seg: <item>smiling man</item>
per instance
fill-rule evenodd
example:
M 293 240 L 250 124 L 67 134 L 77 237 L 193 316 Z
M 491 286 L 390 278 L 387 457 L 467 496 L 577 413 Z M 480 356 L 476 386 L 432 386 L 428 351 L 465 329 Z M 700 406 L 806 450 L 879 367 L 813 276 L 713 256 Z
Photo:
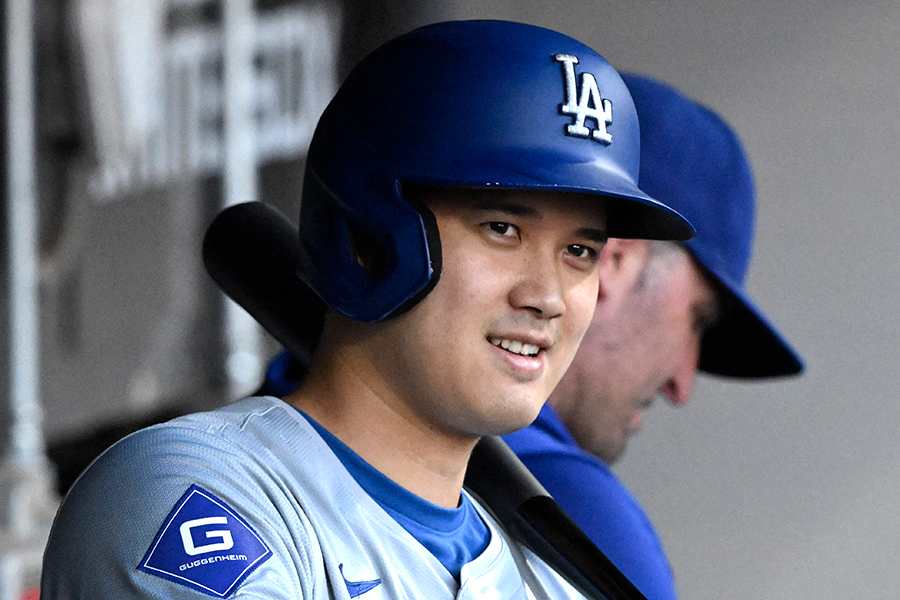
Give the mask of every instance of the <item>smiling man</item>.
M 693 232 L 684 219 L 637 187 L 638 129 L 633 103 L 621 78 L 597 52 L 559 33 L 521 24 L 491 21 L 442 23 L 416 30 L 376 50 L 350 75 L 320 119 L 308 156 L 299 223 L 302 266 L 298 275 L 325 303 L 324 326 L 306 379 L 285 401 L 262 396 L 139 431 L 106 451 L 74 485 L 60 509 L 45 556 L 42 593 L 44 599 L 218 598 L 315 599 L 338 598 L 578 598 L 580 594 L 538 557 L 511 539 L 462 486 L 470 454 L 480 436 L 505 434 L 530 424 L 570 363 L 591 320 L 599 290 L 599 256 L 607 236 L 685 239 Z
M 467 459 L 478 436 L 508 433 L 531 423 L 571 360 L 593 312 L 598 286 L 597 264 L 607 229 L 600 200 L 583 195 L 552 192 L 485 190 L 438 190 L 411 198 L 434 214 L 440 239 L 442 259 L 441 281 L 416 307 L 400 317 L 366 325 L 331 312 L 327 317 L 317 358 L 299 390 L 284 398 L 348 445 L 384 475 L 424 499 L 447 508 L 457 507 Z

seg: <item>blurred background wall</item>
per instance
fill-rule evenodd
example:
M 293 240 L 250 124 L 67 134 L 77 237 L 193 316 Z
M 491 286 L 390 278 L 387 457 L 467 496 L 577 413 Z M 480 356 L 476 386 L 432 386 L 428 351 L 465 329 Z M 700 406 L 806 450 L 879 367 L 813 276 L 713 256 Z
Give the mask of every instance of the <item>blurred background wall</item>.
M 652 516 L 670 556 L 682 599 L 894 599 L 900 586 L 900 434 L 900 407 L 893 397 L 898 369 L 898 261 L 900 126 L 896 108 L 900 81 L 900 4 L 886 0 L 718 1 L 597 0 L 389 1 L 222 0 L 34 0 L 36 147 L 40 401 L 44 440 L 55 479 L 42 483 L 0 471 L 3 499 L 28 497 L 12 493 L 26 482 L 55 499 L 82 460 L 137 424 L 230 401 L 259 374 L 252 360 L 235 362 L 222 301 L 199 263 L 200 241 L 207 222 L 229 200 L 262 199 L 295 216 L 307 130 L 335 85 L 358 58 L 383 40 L 423 23 L 446 18 L 506 18 L 554 28 L 590 44 L 618 68 L 664 79 L 722 114 L 741 136 L 755 169 L 759 200 L 756 248 L 748 282 L 751 293 L 807 359 L 807 373 L 800 379 L 751 384 L 701 377 L 691 403 L 678 411 L 658 403 L 617 470 Z M 11 499 L 0 522 L 0 600 L 18 600 L 35 573 L 19 557 Z M 244 351 L 264 361 L 277 350 L 270 339 L 251 330 Z M 14 397 L 1 404 L 0 448 L 11 446 Z M 250 101 L 224 83 L 232 62 L 250 85 Z M 9 308 L 8 276 L 16 259 L 7 251 L 2 265 L 4 314 Z M 256 135 L 248 163 L 233 160 L 249 150 L 236 121 Z M 11 358 L 8 344 L 0 355 L 3 382 L 9 383 Z M 7 0 L 4 16 L 8 49 L 11 7 L 22 2 Z M 7 242 L 7 202 L 0 241 Z M 0 333 L 9 338 L 11 324 L 3 318 Z M 226 122 L 226 110 L 244 117 Z

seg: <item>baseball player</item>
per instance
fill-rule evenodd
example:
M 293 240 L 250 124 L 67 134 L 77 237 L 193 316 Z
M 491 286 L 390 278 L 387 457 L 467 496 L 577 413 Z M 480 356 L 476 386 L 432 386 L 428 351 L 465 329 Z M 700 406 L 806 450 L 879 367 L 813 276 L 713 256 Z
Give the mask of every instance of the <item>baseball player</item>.
M 651 521 L 609 467 L 624 451 L 628 437 L 640 427 L 643 412 L 659 394 L 678 407 L 688 400 L 697 369 L 716 375 L 749 379 L 798 374 L 803 370 L 802 360 L 746 294 L 743 286 L 752 247 L 755 196 L 749 162 L 733 130 L 717 115 L 664 83 L 629 73 L 622 75 L 635 101 L 641 127 L 640 187 L 686 216 L 696 228 L 696 236 L 685 243 L 639 240 L 610 240 L 601 268 L 601 292 L 593 321 L 569 370 L 533 425 L 504 439 L 559 503 L 648 599 L 674 600 L 677 591 L 671 570 Z
M 680 240 L 692 235 L 687 221 L 637 188 L 639 134 L 635 109 L 621 77 L 595 52 L 565 35 L 508 21 L 445 22 L 415 30 L 379 48 L 351 73 L 320 119 L 307 159 L 298 235 L 304 261 L 299 276 L 327 305 L 322 333 L 306 379 L 286 400 L 256 396 L 212 412 L 187 416 L 136 432 L 104 452 L 75 483 L 60 509 L 44 556 L 42 599 L 205 598 L 516 598 L 582 597 L 536 556 L 510 539 L 481 505 L 461 488 L 468 458 L 479 436 L 505 434 L 531 422 L 567 367 L 591 319 L 599 290 L 598 256 L 608 235 Z

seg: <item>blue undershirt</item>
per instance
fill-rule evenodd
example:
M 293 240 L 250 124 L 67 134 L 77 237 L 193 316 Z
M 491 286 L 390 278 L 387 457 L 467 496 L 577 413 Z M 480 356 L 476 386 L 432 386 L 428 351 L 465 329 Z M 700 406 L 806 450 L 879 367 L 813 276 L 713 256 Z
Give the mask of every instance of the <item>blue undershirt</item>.
M 410 534 L 435 556 L 440 563 L 459 581 L 461 568 L 484 551 L 490 540 L 490 531 L 467 496 L 462 494 L 460 506 L 451 510 L 429 502 L 400 486 L 373 467 L 326 429 L 305 413 L 298 409 L 324 440 L 361 487 Z

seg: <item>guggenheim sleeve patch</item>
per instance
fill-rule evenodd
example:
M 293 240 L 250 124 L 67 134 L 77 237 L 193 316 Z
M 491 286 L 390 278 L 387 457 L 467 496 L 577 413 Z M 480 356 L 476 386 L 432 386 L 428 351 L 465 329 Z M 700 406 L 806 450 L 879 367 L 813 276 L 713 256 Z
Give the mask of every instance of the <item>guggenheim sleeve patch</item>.
M 224 598 L 230 595 L 249 574 L 271 556 L 272 552 L 247 522 L 221 500 L 199 486 L 192 485 L 175 506 L 163 524 L 138 568 L 147 572 L 193 588 L 212 596 Z

